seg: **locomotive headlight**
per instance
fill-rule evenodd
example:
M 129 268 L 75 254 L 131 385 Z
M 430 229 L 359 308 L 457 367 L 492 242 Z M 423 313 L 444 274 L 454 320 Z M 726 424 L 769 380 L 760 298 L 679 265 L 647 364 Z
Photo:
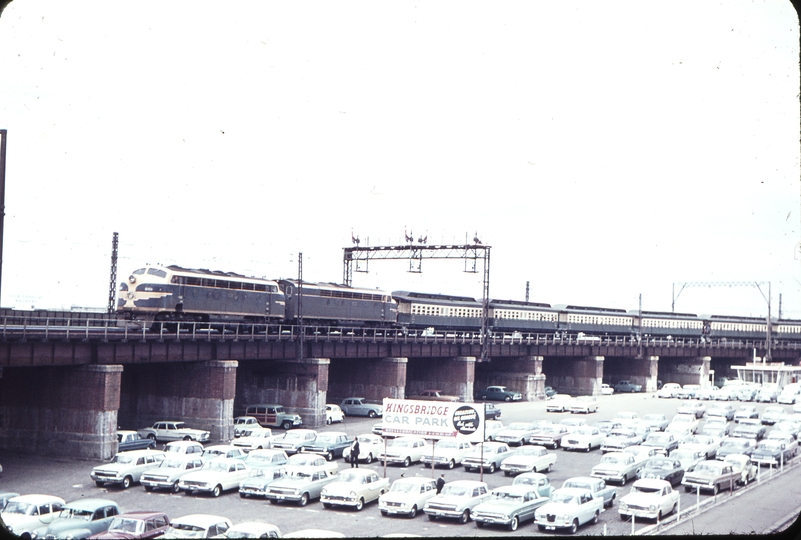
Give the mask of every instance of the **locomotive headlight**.
M 129 277 L 129 282 L 133 284 L 134 283 L 136 282 L 136 278 L 132 275 L 130 276 Z
M 129 292 L 127 295 L 127 298 L 130 299 L 134 299 L 135 295 L 133 292 Z

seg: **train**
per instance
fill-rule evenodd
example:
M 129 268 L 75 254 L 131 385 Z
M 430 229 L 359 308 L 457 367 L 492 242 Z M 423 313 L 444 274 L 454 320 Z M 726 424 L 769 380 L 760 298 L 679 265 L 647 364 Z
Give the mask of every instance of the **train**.
M 226 322 L 244 324 L 303 324 L 312 327 L 355 327 L 395 329 L 402 332 L 422 333 L 441 330 L 476 335 L 481 332 L 483 311 L 482 301 L 470 297 L 407 291 L 389 292 L 330 283 L 317 283 L 287 279 L 272 280 L 245 276 L 237 273 L 184 268 L 179 266 L 148 266 L 133 271 L 128 280 L 120 284 L 116 313 L 123 319 L 151 326 L 159 323 L 173 325 L 182 322 Z M 574 334 L 585 336 L 639 336 L 682 339 L 765 339 L 767 331 L 767 318 L 647 311 L 495 299 L 488 301 L 488 329 L 493 333 L 529 333 Z M 801 340 L 801 320 L 778 320 L 771 320 L 771 334 L 774 339 Z

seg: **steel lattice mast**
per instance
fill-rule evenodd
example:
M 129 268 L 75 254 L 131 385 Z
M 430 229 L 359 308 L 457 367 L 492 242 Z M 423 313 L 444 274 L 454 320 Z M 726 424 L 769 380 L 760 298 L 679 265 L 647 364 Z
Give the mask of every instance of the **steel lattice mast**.
M 108 298 L 107 313 L 112 314 L 115 308 L 117 281 L 117 269 L 118 247 L 118 232 L 113 232 L 110 275 L 109 289 Z

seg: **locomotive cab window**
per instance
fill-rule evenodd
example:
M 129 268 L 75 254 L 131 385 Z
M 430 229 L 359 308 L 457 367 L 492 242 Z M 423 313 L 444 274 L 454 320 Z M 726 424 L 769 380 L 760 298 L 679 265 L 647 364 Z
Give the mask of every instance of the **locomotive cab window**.
M 158 277 L 165 278 L 167 274 L 165 271 L 155 268 L 149 268 L 146 272 L 150 275 L 154 275 Z

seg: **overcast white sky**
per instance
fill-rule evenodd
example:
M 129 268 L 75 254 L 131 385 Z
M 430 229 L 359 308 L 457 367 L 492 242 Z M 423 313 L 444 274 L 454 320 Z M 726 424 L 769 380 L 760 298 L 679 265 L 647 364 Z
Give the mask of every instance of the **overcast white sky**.
M 774 317 L 782 294 L 782 315 L 801 319 L 798 18 L 789 1 L 591 1 L 515 2 L 138 2 L 14 0 L 0 16 L 0 127 L 8 130 L 1 306 L 68 308 L 72 305 L 102 307 L 107 304 L 112 232 L 120 233 L 119 279 L 148 262 L 217 269 L 273 278 L 297 276 L 297 252 L 303 252 L 305 280 L 342 282 L 342 255 L 354 232 L 366 244 L 401 244 L 405 228 L 433 243 L 462 243 L 476 234 L 492 247 L 490 297 L 522 299 L 529 280 L 531 301 L 636 309 L 642 293 L 644 310 L 671 310 L 673 282 L 771 281 Z M 462 261 L 423 261 L 423 274 L 409 274 L 407 261 L 371 263 L 369 274 L 355 274 L 354 285 L 481 296 L 481 274 L 464 274 Z M 755 287 L 685 289 L 675 304 L 678 312 L 765 315 L 767 303 Z

